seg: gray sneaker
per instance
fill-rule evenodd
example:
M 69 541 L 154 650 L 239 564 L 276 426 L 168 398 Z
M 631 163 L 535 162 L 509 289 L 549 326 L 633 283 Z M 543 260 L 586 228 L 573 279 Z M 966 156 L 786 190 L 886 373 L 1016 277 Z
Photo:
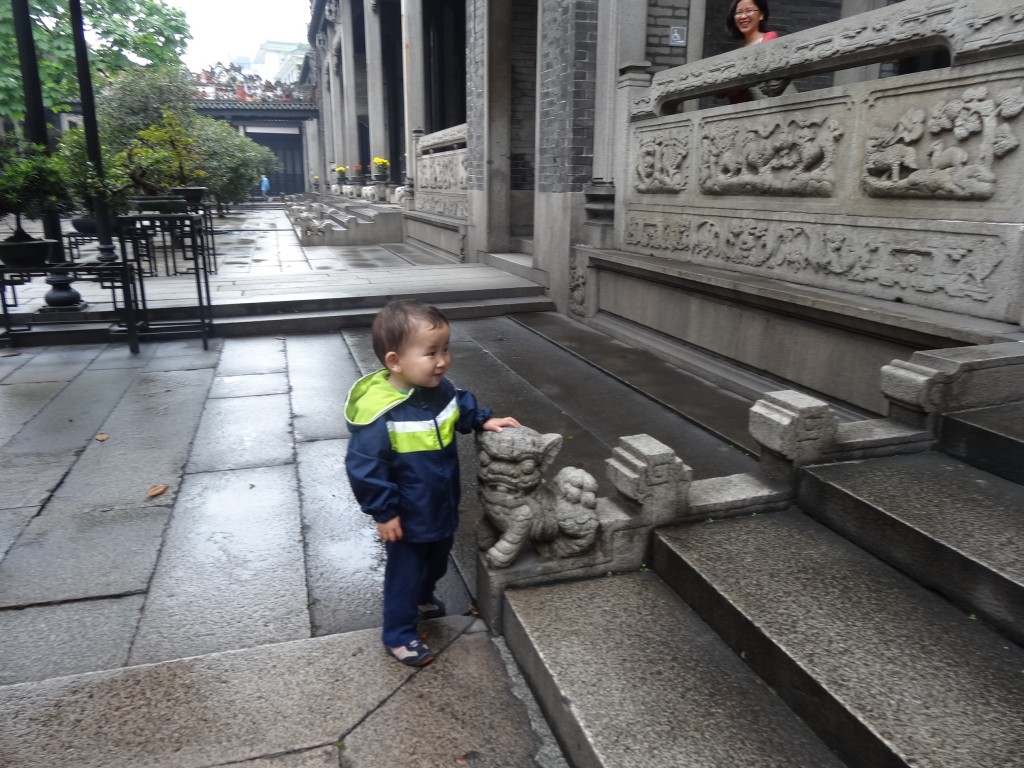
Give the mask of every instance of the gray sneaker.
M 430 664 L 434 659 L 434 654 L 428 646 L 419 640 L 413 640 L 405 645 L 396 647 L 386 647 L 386 649 L 391 656 L 403 664 L 413 667 L 421 667 Z

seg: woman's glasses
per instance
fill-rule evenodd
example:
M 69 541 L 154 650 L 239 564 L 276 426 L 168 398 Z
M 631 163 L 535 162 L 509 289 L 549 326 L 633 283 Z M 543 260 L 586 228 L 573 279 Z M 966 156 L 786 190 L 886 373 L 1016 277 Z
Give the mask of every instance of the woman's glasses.
M 760 13 L 759 9 L 754 8 L 752 9 L 742 9 L 744 10 L 737 9 L 734 13 L 734 17 L 748 17 Z

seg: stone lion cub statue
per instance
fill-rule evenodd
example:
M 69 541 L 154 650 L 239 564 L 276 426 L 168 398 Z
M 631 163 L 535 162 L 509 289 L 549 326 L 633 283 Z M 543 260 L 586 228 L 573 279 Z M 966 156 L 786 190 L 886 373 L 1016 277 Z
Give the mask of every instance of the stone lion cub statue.
M 478 475 L 478 492 L 484 512 L 480 533 L 480 546 L 489 565 L 496 568 L 505 568 L 515 561 L 527 541 L 531 542 L 539 555 L 545 558 L 565 558 L 585 552 L 595 544 L 599 526 L 596 505 L 597 482 L 587 471 L 573 467 L 562 468 L 549 482 L 542 475 L 561 449 L 563 438 L 557 434 L 542 434 L 528 427 L 506 428 L 501 432 L 481 432 L 477 438 L 479 464 Z

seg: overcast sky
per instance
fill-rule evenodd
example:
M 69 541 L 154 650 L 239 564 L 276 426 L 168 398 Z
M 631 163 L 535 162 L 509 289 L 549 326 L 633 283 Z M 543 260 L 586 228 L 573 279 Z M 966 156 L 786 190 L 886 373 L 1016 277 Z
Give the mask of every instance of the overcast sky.
M 263 42 L 270 40 L 282 42 L 307 42 L 307 25 L 310 19 L 310 0 L 167 0 L 168 4 L 183 9 L 186 14 L 193 38 L 184 57 L 185 64 L 194 73 L 221 60 L 226 64 L 231 58 L 244 57 L 252 59 Z

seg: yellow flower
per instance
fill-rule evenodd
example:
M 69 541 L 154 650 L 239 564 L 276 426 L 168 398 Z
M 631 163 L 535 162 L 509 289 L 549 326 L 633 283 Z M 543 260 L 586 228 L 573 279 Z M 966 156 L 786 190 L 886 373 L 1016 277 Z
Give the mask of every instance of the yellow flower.
M 378 157 L 374 157 L 373 160 L 374 165 L 381 171 L 387 170 L 389 167 L 389 161 L 386 159 Z
M 347 172 L 347 166 L 341 165 L 336 167 L 336 172 L 343 173 Z

